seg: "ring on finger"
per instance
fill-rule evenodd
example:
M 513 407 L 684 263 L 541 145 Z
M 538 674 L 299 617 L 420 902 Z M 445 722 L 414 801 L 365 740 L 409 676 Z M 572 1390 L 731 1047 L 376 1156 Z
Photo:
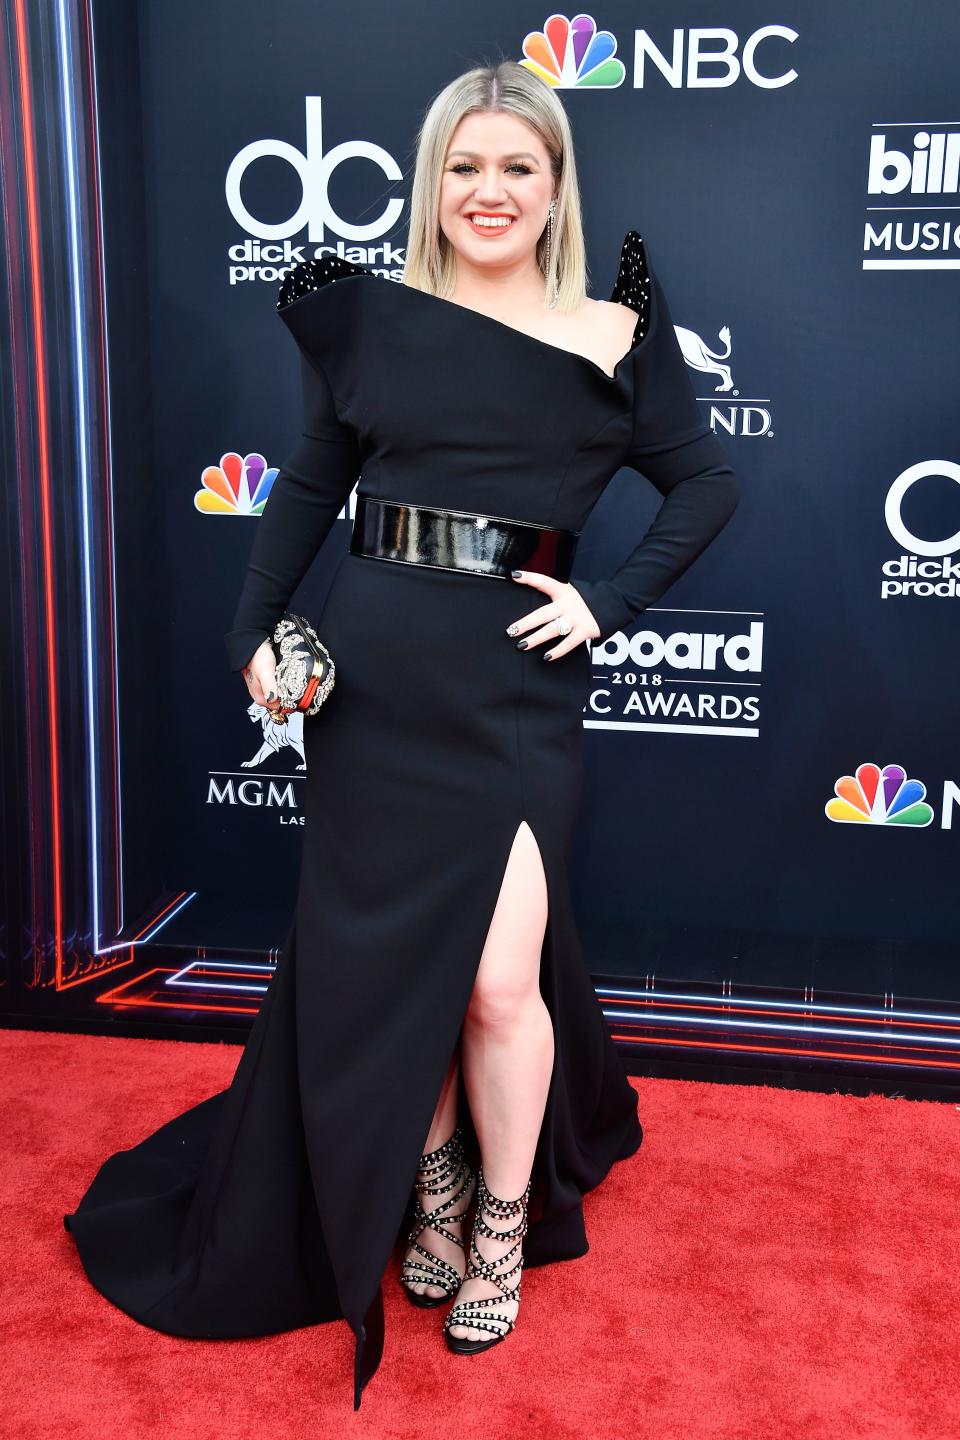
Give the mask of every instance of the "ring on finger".
M 562 637 L 568 635 L 572 627 L 570 623 L 562 616 L 556 618 L 555 623 L 558 634 Z

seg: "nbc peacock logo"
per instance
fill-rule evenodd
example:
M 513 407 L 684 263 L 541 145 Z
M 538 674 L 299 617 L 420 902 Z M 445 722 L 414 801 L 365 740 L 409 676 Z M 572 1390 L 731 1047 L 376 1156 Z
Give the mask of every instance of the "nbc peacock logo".
M 201 476 L 202 488 L 194 494 L 195 508 L 203 514 L 218 515 L 261 515 L 275 480 L 280 467 L 268 467 L 266 459 L 256 452 L 242 456 L 235 452 L 228 452 L 221 457 L 219 464 L 206 467 Z
M 585 88 L 610 89 L 622 85 L 626 73 L 624 64 L 616 58 L 617 40 L 611 32 L 598 29 L 592 15 L 578 14 L 572 20 L 561 14 L 552 14 L 545 23 L 543 30 L 527 34 L 522 45 L 524 58 L 518 62 L 532 71 L 546 84 L 562 89 Z
M 835 822 L 883 825 L 928 826 L 933 820 L 933 810 L 925 800 L 926 788 L 921 781 L 907 778 L 907 773 L 901 765 L 889 764 L 881 768 L 873 763 L 864 763 L 858 767 L 854 776 L 843 776 L 835 782 L 835 796 L 825 803 L 826 817 Z

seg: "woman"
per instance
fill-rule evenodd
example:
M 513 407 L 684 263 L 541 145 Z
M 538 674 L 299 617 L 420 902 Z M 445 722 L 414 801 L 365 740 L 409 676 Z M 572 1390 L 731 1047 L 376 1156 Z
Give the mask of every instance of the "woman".
M 658 598 L 723 527 L 737 504 L 736 482 L 719 443 L 699 415 L 667 306 L 640 235 L 628 233 L 611 301 L 585 298 L 585 262 L 571 133 L 558 96 L 517 63 L 467 72 L 434 99 L 419 137 L 404 285 L 338 256 L 303 262 L 287 274 L 277 307 L 301 349 L 305 418 L 302 441 L 282 468 L 258 528 L 227 652 L 258 704 L 276 706 L 271 632 L 361 474 L 352 538 L 315 625 L 337 662 L 337 683 L 317 715 L 304 723 L 308 798 L 297 913 L 231 1086 L 106 1163 L 68 1222 L 93 1283 L 137 1320 L 172 1334 L 208 1337 L 262 1334 L 344 1316 L 355 1333 L 354 1408 L 380 1359 L 383 1340 L 382 1277 L 395 1241 L 404 1243 L 401 1283 L 415 1305 L 450 1305 L 441 1328 L 452 1351 L 471 1354 L 501 1342 L 518 1322 L 521 1269 L 586 1253 L 582 1196 L 642 1142 L 634 1092 L 609 1035 L 579 949 L 566 867 L 581 783 L 582 708 L 590 676 L 589 642 L 605 640 Z M 624 463 L 639 469 L 665 497 L 651 528 L 609 581 L 569 580 L 577 536 L 608 481 Z

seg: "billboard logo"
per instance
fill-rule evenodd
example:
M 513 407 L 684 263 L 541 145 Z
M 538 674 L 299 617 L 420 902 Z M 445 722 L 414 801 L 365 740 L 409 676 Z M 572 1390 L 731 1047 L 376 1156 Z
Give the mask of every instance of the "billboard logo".
M 592 684 L 584 712 L 584 728 L 687 733 L 755 737 L 759 734 L 763 628 L 761 620 L 752 620 L 740 630 L 734 618 L 728 630 L 716 629 L 720 612 L 711 612 L 703 625 L 681 628 L 671 617 L 679 612 L 659 607 L 645 611 L 646 626 L 629 635 L 619 630 L 599 644 L 591 643 Z M 653 628 L 662 613 L 664 633 Z
M 960 580 L 960 563 L 951 558 L 960 550 L 960 530 L 942 539 L 926 540 L 912 533 L 903 518 L 902 509 L 905 496 L 920 480 L 949 478 L 960 485 L 960 465 L 944 460 L 932 460 L 911 465 L 895 479 L 886 496 L 884 518 L 890 534 L 904 552 L 897 559 L 885 561 L 882 566 L 881 599 L 910 596 L 922 598 L 955 598 Z
M 827 818 L 834 822 L 923 827 L 932 823 L 933 809 L 925 802 L 926 788 L 922 782 L 908 778 L 903 766 L 889 764 L 881 768 L 871 762 L 858 766 L 855 776 L 844 775 L 835 782 L 835 796 L 826 802 L 825 811 Z
M 867 196 L 877 197 L 878 203 L 866 205 L 868 212 L 878 212 L 878 221 L 865 221 L 862 269 L 956 269 L 960 255 L 960 233 L 954 214 L 960 183 L 960 127 L 941 125 L 919 126 L 914 122 L 877 124 L 870 139 L 867 169 Z M 896 130 L 903 138 L 888 134 Z
M 960 189 L 960 130 L 936 133 L 920 129 L 912 137 L 912 150 L 908 151 L 889 145 L 887 135 L 880 133 L 872 136 L 870 143 L 867 190 L 870 195 L 899 195 L 908 189 L 911 195 L 925 196 L 946 194 L 955 195 Z
M 255 452 L 242 457 L 237 452 L 227 452 L 221 458 L 219 464 L 206 467 L 201 476 L 202 488 L 194 494 L 195 509 L 204 514 L 217 515 L 261 515 L 279 471 L 277 467 L 268 467 L 265 457 Z

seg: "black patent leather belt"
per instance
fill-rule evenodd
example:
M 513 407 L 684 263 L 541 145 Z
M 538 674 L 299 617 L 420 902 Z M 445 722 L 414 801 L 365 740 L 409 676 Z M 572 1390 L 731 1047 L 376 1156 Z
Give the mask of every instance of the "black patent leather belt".
M 508 579 L 512 569 L 528 569 L 568 581 L 580 532 L 568 531 L 500 517 L 381 500 L 358 494 L 350 545 L 352 554 L 430 567 L 460 570 Z

